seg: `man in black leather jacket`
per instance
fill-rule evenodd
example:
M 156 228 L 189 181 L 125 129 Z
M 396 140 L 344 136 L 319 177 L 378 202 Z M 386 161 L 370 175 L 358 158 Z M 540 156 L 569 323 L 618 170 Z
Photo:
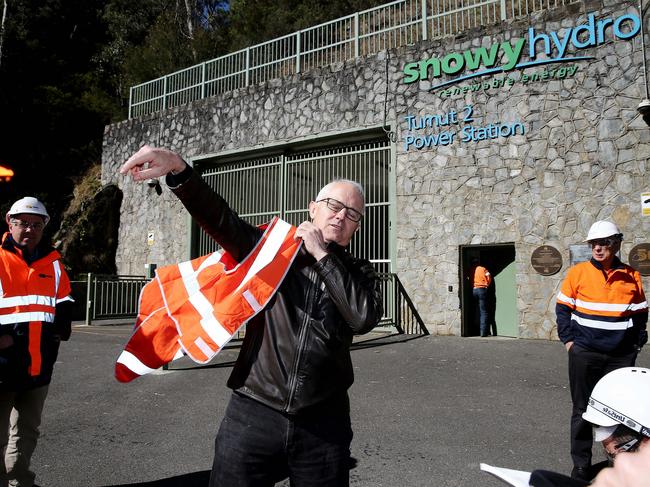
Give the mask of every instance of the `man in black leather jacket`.
M 349 479 L 351 431 L 347 389 L 353 384 L 353 372 L 349 350 L 353 335 L 368 332 L 376 325 L 383 313 L 380 283 L 370 262 L 352 257 L 345 249 L 359 225 L 364 211 L 362 187 L 352 181 L 340 180 L 325 186 L 314 201 L 309 203 L 310 221 L 302 222 L 295 235 L 303 240 L 303 246 L 276 294 L 265 310 L 248 323 L 245 337 L 228 385 L 234 391 L 215 442 L 215 456 L 210 482 L 211 486 L 271 486 L 288 475 L 293 486 L 348 486 Z M 167 183 L 201 227 L 237 260 L 243 259 L 261 237 L 262 231 L 244 221 L 177 154 L 167 150 L 145 146 L 122 165 L 121 174 L 130 173 L 136 182 L 166 175 Z

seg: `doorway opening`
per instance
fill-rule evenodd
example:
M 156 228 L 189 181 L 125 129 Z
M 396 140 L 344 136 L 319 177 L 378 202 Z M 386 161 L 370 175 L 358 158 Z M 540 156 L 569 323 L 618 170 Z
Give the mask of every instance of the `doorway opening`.
M 460 245 L 459 250 L 459 282 L 461 314 L 461 335 L 467 337 L 480 335 L 478 305 L 474 299 L 470 272 L 472 268 L 472 262 L 476 259 L 489 271 L 493 279 L 493 283 L 488 287 L 488 321 L 491 335 L 496 335 L 510 337 L 518 337 L 518 324 L 515 257 L 515 248 L 514 243 L 484 245 Z

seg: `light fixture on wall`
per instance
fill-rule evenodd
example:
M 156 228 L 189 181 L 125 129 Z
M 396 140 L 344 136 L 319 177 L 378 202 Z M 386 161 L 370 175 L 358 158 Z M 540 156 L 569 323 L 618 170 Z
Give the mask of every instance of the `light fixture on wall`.
M 641 40 L 642 46 L 643 68 L 644 81 L 646 98 L 638 105 L 637 110 L 640 114 L 645 122 L 650 126 L 650 89 L 648 84 L 646 60 L 645 43 L 644 19 L 643 0 L 639 0 L 639 13 L 641 24 Z

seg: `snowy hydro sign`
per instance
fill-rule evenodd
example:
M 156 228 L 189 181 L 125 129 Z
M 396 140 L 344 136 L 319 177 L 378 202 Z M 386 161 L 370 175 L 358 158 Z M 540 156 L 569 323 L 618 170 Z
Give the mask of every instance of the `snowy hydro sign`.
M 406 64 L 403 69 L 404 75 L 404 83 L 409 84 L 419 81 L 434 80 L 444 75 L 457 77 L 431 86 L 430 91 L 436 91 L 462 81 L 478 77 L 511 71 L 517 69 L 521 70 L 539 65 L 572 63 L 576 61 L 593 59 L 593 56 L 570 55 L 570 51 L 577 51 L 603 44 L 609 36 L 624 40 L 631 39 L 641 31 L 641 20 L 635 14 L 626 14 L 614 19 L 603 19 L 596 21 L 595 16 L 592 12 L 587 18 L 587 22 L 576 27 L 545 33 L 537 32 L 533 27 L 529 27 L 527 36 L 461 52 L 452 52 L 441 58 L 436 57 Z M 550 77 L 564 77 L 575 74 L 576 69 L 574 65 L 572 71 L 555 69 L 546 71 Z M 529 81 L 532 77 L 528 75 L 526 80 L 522 79 L 521 82 Z M 510 85 L 516 81 L 511 78 Z M 499 83 L 503 87 L 506 83 Z
M 637 35 L 641 29 L 641 20 L 634 14 L 625 14 L 618 17 L 597 20 L 592 12 L 584 24 L 571 28 L 543 33 L 530 26 L 525 37 L 460 52 L 452 52 L 440 58 L 436 57 L 406 64 L 403 69 L 404 83 L 408 84 L 420 81 L 437 80 L 444 75 L 453 78 L 438 82 L 429 89 L 443 98 L 473 92 L 499 89 L 519 83 L 525 84 L 573 77 L 578 69 L 576 61 L 589 60 L 595 57 L 577 55 L 578 51 L 603 44 L 610 37 L 627 40 Z M 526 134 L 526 127 L 520 120 L 475 125 L 474 105 L 466 105 L 461 109 L 435 114 L 413 115 L 409 114 L 404 117 L 405 128 L 404 151 L 450 145 L 457 141 L 462 144 Z M 485 76 L 493 76 L 489 79 L 475 80 L 461 86 L 454 86 L 462 82 Z M 515 70 L 523 70 L 519 78 L 505 74 L 497 76 Z M 544 66 L 535 72 L 523 73 L 526 68 Z

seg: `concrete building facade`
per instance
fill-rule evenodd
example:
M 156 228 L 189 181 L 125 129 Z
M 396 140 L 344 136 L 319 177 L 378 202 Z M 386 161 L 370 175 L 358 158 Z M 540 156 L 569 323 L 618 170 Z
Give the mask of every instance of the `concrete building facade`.
M 241 89 L 107 127 L 104 136 L 102 183 L 117 183 L 123 191 L 117 266 L 120 274 L 142 274 L 145 263 L 168 264 L 191 257 L 191 220 L 168 190 L 158 197 L 145 185 L 137 185 L 118 175 L 118 167 L 143 144 L 159 145 L 179 152 L 190 161 L 199 162 L 277 147 L 374 135 L 388 139 L 391 149 L 390 176 L 391 228 L 373 230 L 390 233 L 391 271 L 397 273 L 426 324 L 433 334 L 473 335 L 477 333 L 466 276 L 471 258 L 480 257 L 496 276 L 496 325 L 498 334 L 526 338 L 556 339 L 554 300 L 567 267 L 587 256 L 584 241 L 589 226 L 597 219 L 616 221 L 625 236 L 620 257 L 645 265 L 650 259 L 642 248 L 650 233 L 649 185 L 650 129 L 636 109 L 647 93 L 641 37 L 649 24 L 629 1 L 584 1 L 515 21 L 474 29 L 456 37 L 427 41 Z

